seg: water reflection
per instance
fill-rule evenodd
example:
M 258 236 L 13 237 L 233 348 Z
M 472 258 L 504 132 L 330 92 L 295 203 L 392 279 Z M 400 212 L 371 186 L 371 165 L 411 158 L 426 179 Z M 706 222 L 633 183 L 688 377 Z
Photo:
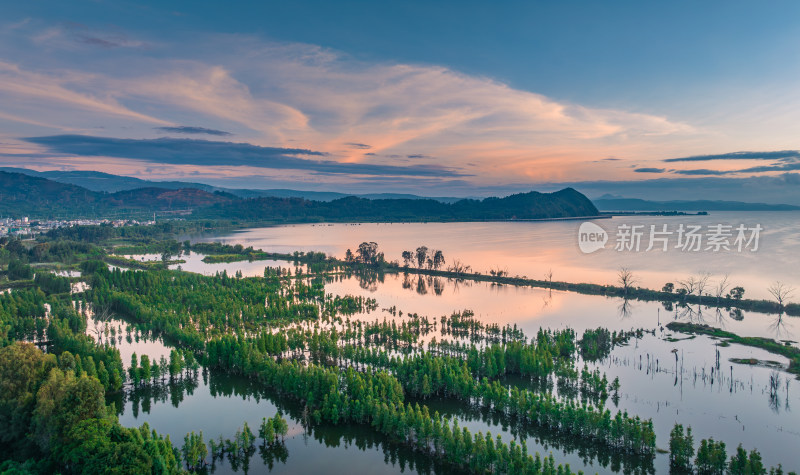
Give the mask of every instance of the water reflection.
M 521 222 L 423 223 L 365 223 L 360 225 L 336 224 L 323 226 L 307 225 L 294 225 L 252 229 L 215 236 L 203 236 L 200 240 L 250 246 L 272 252 L 319 251 L 342 258 L 347 250 L 361 242 L 377 242 L 388 260 L 400 260 L 403 251 L 412 245 L 423 244 L 432 249 L 441 249 L 451 265 L 472 266 L 473 270 L 487 273 L 499 270 L 514 275 L 540 276 L 552 269 L 556 280 L 605 284 L 613 281 L 620 265 L 632 269 L 643 287 L 655 288 L 696 273 L 698 269 L 712 271 L 715 275 L 708 283 L 710 289 L 719 283 L 722 276 L 729 275 L 728 282 L 745 287 L 750 297 L 769 298 L 767 287 L 776 280 L 797 284 L 798 247 L 800 243 L 795 238 L 800 228 L 799 212 L 715 212 L 706 216 L 661 217 L 657 216 L 632 216 L 618 217 L 598 223 L 612 233 L 619 224 L 668 226 L 696 224 L 702 227 L 721 223 L 754 225 L 758 223 L 768 230 L 763 237 L 763 244 L 757 253 L 692 252 L 616 252 L 611 247 L 588 255 L 579 251 L 576 238 L 580 222 L 552 222 L 530 223 Z
M 108 400 L 117 406 L 121 424 L 129 426 L 137 426 L 145 422 L 161 433 L 169 434 L 172 441 L 179 445 L 186 433 L 202 431 L 208 439 L 229 438 L 246 421 L 251 428 L 257 428 L 264 416 L 270 417 L 280 410 L 289 422 L 289 434 L 282 444 L 265 446 L 258 441 L 257 451 L 240 453 L 237 457 L 209 458 L 210 464 L 205 468 L 208 473 L 272 472 L 277 473 L 399 473 L 448 474 L 454 472 L 428 457 L 421 455 L 405 446 L 386 442 L 384 438 L 367 426 L 337 426 L 308 424 L 309 418 L 304 406 L 247 379 L 208 371 L 202 371 L 181 380 L 141 388 L 126 395 L 117 395 Z
M 126 408 L 130 409 L 134 418 L 138 418 L 140 411 L 149 414 L 154 403 L 170 404 L 177 409 L 187 396 L 191 396 L 198 387 L 199 383 L 198 372 L 191 372 L 184 376 L 178 378 L 150 383 L 131 390 L 116 394 L 111 397 L 117 409 L 117 415 L 123 415 Z M 207 377 L 206 373 L 203 373 L 203 381 L 205 385 Z
M 512 437 L 518 440 L 525 440 L 529 448 L 533 448 L 541 454 L 548 454 L 553 452 L 557 460 L 569 463 L 573 471 L 582 466 L 592 472 L 597 471 L 599 466 L 609 472 L 631 474 L 650 474 L 655 473 L 654 461 L 652 457 L 623 454 L 618 450 L 577 437 L 553 432 L 550 428 L 526 424 L 493 410 L 477 406 L 466 406 L 442 399 L 428 399 L 423 402 L 433 411 L 438 411 L 441 415 L 458 419 L 460 425 L 476 431 L 491 431 L 493 435 L 502 434 L 505 441 Z

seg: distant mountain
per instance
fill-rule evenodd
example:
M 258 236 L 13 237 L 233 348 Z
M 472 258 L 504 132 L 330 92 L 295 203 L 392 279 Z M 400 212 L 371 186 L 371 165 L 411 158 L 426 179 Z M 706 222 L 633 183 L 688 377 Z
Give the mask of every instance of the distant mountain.
M 206 184 L 175 181 L 151 181 L 132 177 L 115 175 L 96 171 L 61 171 L 57 170 L 41 172 L 23 168 L 0 167 L 0 171 L 19 173 L 51 180 L 56 182 L 76 185 L 94 191 L 110 193 L 141 188 L 152 187 L 171 189 L 193 188 L 208 191 L 216 191 L 216 187 Z
M 77 185 L 93 191 L 114 193 L 115 192 L 151 187 L 155 188 L 176 189 L 192 188 L 212 192 L 219 191 L 227 193 L 243 198 L 263 197 L 267 196 L 287 198 L 294 197 L 320 201 L 330 201 L 349 196 L 356 196 L 369 199 L 433 199 L 444 202 L 454 202 L 463 198 L 447 197 L 440 197 L 428 198 L 410 194 L 379 193 L 355 195 L 337 192 L 309 191 L 286 189 L 234 189 L 193 182 L 169 181 L 154 181 L 93 171 L 61 171 L 57 170 L 41 172 L 23 168 L 0 167 L 0 171 L 25 174 L 31 176 L 49 179 L 61 183 Z
M 267 189 L 261 190 L 239 189 L 225 189 L 221 189 L 243 197 L 270 197 L 293 198 L 303 198 L 308 200 L 323 201 L 331 201 L 342 198 L 352 196 L 367 199 L 430 199 L 447 203 L 453 203 L 465 198 L 451 197 L 425 197 L 413 194 L 389 193 L 351 194 L 336 192 L 309 191 L 286 189 Z
M 225 203 L 198 210 L 198 217 L 237 219 L 248 221 L 266 220 L 292 222 L 328 221 L 339 222 L 352 221 L 356 222 L 455 221 L 537 219 L 595 216 L 599 213 L 590 200 L 574 189 L 569 188 L 553 193 L 543 193 L 533 192 L 517 194 L 502 198 L 488 198 L 481 200 L 464 199 L 453 203 L 445 203 L 431 199 L 380 199 L 372 200 L 350 196 L 327 202 L 305 200 L 301 198 L 287 198 L 265 197 L 249 199 L 241 203 Z
M 781 204 L 751 203 L 734 201 L 716 201 L 704 200 L 682 201 L 652 201 L 640 199 L 615 197 L 602 197 L 592 201 L 601 211 L 781 211 L 800 210 L 800 206 Z
M 223 192 L 211 192 L 190 188 L 176 190 L 151 187 L 132 190 L 126 190 L 107 195 L 107 202 L 116 207 L 153 208 L 164 210 L 189 209 L 201 208 L 217 204 L 226 203 L 241 202 L 242 198 Z
M 176 190 L 160 188 L 144 188 L 111 193 L 93 191 L 79 186 L 27 175 L 0 171 L 0 217 L 9 216 L 14 217 L 29 216 L 38 218 L 111 216 L 119 213 L 141 211 L 173 211 L 191 209 L 242 200 L 235 196 L 220 192 L 210 192 L 191 188 Z
M 241 198 L 230 193 L 187 188 L 177 190 L 153 187 L 107 193 L 20 173 L 0 172 L 0 216 L 22 217 L 26 215 L 33 218 L 118 216 L 164 211 L 179 212 L 189 218 L 214 218 L 246 221 L 299 222 L 322 221 L 452 221 L 558 218 L 598 215 L 597 209 L 588 198 L 571 188 L 552 193 L 529 192 L 501 198 L 488 198 L 481 200 L 463 199 L 451 204 L 431 199 L 368 199 L 350 196 L 329 201 L 317 201 L 294 197 L 273 197 Z
M 91 216 L 107 208 L 101 195 L 85 188 L 68 184 L 60 183 L 43 178 L 16 173 L 0 172 L 0 217 L 21 217 L 27 215 L 44 217 L 69 213 Z

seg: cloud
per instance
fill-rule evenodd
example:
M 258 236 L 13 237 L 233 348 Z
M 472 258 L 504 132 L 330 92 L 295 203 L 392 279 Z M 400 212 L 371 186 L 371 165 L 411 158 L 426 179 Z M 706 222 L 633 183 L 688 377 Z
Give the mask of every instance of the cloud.
M 639 173 L 664 173 L 666 169 L 662 168 L 637 168 L 633 171 Z
M 786 172 L 800 170 L 800 150 L 781 150 L 779 151 L 744 151 L 722 154 L 703 155 L 666 159 L 662 162 L 695 162 L 729 160 L 734 161 L 738 160 L 771 161 L 771 165 L 762 165 L 736 169 L 695 169 L 671 170 L 674 174 L 693 176 L 718 176 L 757 173 Z
M 758 173 L 782 171 L 793 171 L 800 170 L 800 162 L 795 163 L 791 163 L 775 164 L 767 166 L 762 166 L 752 167 L 744 169 L 737 171 L 739 173 Z
M 723 170 L 701 169 L 690 169 L 688 170 L 673 170 L 673 173 L 681 175 L 696 176 L 717 176 L 728 175 L 738 173 L 740 172 L 736 170 Z
M 796 150 L 784 150 L 782 151 L 766 151 L 762 152 L 744 151 L 723 154 L 709 155 L 702 155 L 676 158 L 664 159 L 663 162 L 690 162 L 701 161 L 724 160 L 759 160 L 782 161 L 795 161 L 800 159 L 800 151 Z
M 521 168 L 531 174 L 560 174 L 570 170 L 596 177 L 581 162 L 599 152 L 610 156 L 641 141 L 652 142 L 696 133 L 690 126 L 658 116 L 607 109 L 598 109 L 557 101 L 537 93 L 520 90 L 484 77 L 468 75 L 440 66 L 361 61 L 340 53 L 312 45 L 269 43 L 247 36 L 217 36 L 202 61 L 189 59 L 154 65 L 151 74 L 136 74 L 110 81 L 106 88 L 128 98 L 167 108 L 193 112 L 227 127 L 230 122 L 246 127 L 254 133 L 239 133 L 251 142 L 286 146 L 295 143 L 332 153 L 351 163 L 365 160 L 362 144 L 381 157 L 423 154 L 436 157 L 442 165 L 457 169 L 465 162 L 477 163 L 497 179 L 519 176 Z M 343 143 L 351 150 L 340 151 Z M 546 167 L 537 161 L 547 159 Z
M 674 173 L 682 175 L 714 175 L 716 176 L 754 173 L 788 172 L 800 170 L 800 162 L 796 162 L 792 163 L 783 163 L 750 167 L 741 169 L 723 170 L 703 169 L 673 170 Z
M 165 126 L 161 127 L 156 127 L 155 130 L 172 133 L 189 134 L 200 134 L 220 136 L 230 136 L 234 134 L 228 132 L 209 128 L 190 126 Z
M 403 167 L 373 163 L 343 163 L 330 160 L 307 159 L 299 156 L 325 156 L 324 152 L 293 148 L 264 147 L 251 144 L 190 139 L 161 138 L 155 139 L 128 139 L 75 135 L 61 135 L 24 138 L 28 142 L 46 147 L 51 152 L 72 154 L 78 156 L 114 157 L 162 164 L 208 166 L 236 166 L 265 168 L 281 170 L 301 170 L 312 173 L 331 174 L 449 177 L 466 176 L 442 166 L 420 165 Z
M 132 48 L 111 54 L 94 53 L 101 61 L 70 62 L 56 60 L 36 62 L 36 71 L 18 64 L 0 63 L 0 99 L 5 113 L 33 120 L 69 127 L 56 132 L 31 129 L 15 136 L 40 136 L 58 133 L 92 134 L 93 127 L 102 122 L 109 136 L 148 138 L 152 126 L 169 127 L 161 132 L 186 133 L 174 129 L 182 124 L 200 123 L 212 130 L 235 131 L 242 142 L 265 147 L 298 147 L 326 152 L 333 162 L 386 166 L 389 159 L 410 160 L 434 157 L 440 170 L 467 170 L 478 185 L 516 180 L 556 180 L 618 176 L 619 170 L 608 166 L 610 162 L 590 163 L 593 157 L 639 157 L 684 138 L 697 138 L 697 131 L 689 125 L 656 115 L 582 106 L 513 87 L 489 78 L 466 74 L 442 66 L 364 61 L 314 45 L 270 42 L 247 35 L 200 35 L 189 44 L 166 45 L 155 54 L 146 48 Z M 110 35 L 88 35 L 109 42 Z M 58 103 L 58 115 L 51 113 Z M 43 47 L 38 54 L 49 54 Z
M 105 49 L 124 48 L 145 48 L 149 46 L 146 42 L 130 38 L 127 34 L 117 28 L 113 30 L 98 30 L 90 28 L 84 24 L 72 22 L 66 22 L 59 25 L 47 28 L 34 36 L 34 42 L 38 44 L 45 44 L 66 47 L 70 47 L 74 44 L 98 47 Z
M 0 60 L 0 98 L 4 104 L 4 108 L 10 107 L 14 104 L 22 102 L 29 114 L 35 106 L 52 111 L 55 105 L 64 105 L 76 109 L 106 116 L 120 117 L 143 122 L 169 125 L 168 121 L 130 109 L 122 104 L 111 95 L 103 93 L 97 94 L 75 90 L 75 83 L 89 83 L 91 75 L 78 73 L 62 74 L 46 74 L 28 71 L 15 64 L 5 62 Z M 63 124 L 66 128 L 70 124 Z
M 360 143 L 352 142 L 348 142 L 344 144 L 355 149 L 360 149 L 364 150 L 373 148 L 369 145 Z

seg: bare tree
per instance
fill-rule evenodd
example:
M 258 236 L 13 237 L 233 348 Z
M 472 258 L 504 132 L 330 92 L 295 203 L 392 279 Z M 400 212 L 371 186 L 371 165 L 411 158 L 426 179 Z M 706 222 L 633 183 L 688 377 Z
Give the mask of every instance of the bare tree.
M 471 271 L 471 266 L 465 264 L 458 259 L 454 259 L 448 269 L 449 271 L 454 272 L 459 274 L 463 273 L 467 273 Z
M 703 294 L 704 294 L 707 287 L 708 287 L 708 283 L 711 276 L 711 274 L 707 272 L 702 272 L 698 277 L 696 281 L 697 283 L 697 293 L 698 297 L 702 298 Z
M 627 295 L 628 291 L 637 281 L 637 280 L 632 271 L 626 267 L 621 267 L 618 272 L 618 281 L 624 290 L 624 294 Z
M 553 272 L 551 267 L 545 274 L 545 279 L 548 283 L 549 282 L 551 288 L 552 288 L 553 276 Z
M 94 330 L 99 340 L 101 338 L 104 326 L 100 323 L 106 323 L 110 321 L 112 316 L 111 309 L 109 305 L 101 305 L 97 306 L 92 306 L 93 313 L 92 314 L 92 319 L 94 323 Z
M 780 308 L 783 309 L 785 301 L 794 293 L 794 287 L 785 284 L 779 281 L 777 281 L 768 288 L 769 293 L 775 298 Z
M 504 276 L 508 276 L 508 269 L 506 268 L 501 268 L 499 265 L 489 271 L 492 276 L 502 277 Z
M 680 287 L 680 289 L 684 291 L 686 295 L 692 295 L 697 289 L 698 283 L 694 276 L 691 276 L 685 280 L 680 281 L 676 281 Z
M 730 285 L 728 281 L 730 275 L 725 274 L 721 280 L 719 281 L 715 287 L 715 294 L 718 304 L 721 299 L 726 293 L 728 288 Z

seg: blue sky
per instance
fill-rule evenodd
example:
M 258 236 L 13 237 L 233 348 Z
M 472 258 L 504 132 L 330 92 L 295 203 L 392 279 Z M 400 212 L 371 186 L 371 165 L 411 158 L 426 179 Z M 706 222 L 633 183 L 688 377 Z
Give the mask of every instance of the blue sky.
M 796 126 L 800 121 L 800 5 L 796 2 L 236 2 L 201 1 L 169 2 L 6 2 L 0 11 L 0 165 L 47 169 L 90 169 L 154 179 L 182 179 L 234 186 L 471 195 L 508 192 L 567 183 L 609 183 L 604 190 L 613 194 L 618 182 L 635 182 L 625 194 L 641 196 L 651 189 L 685 191 L 687 178 L 694 179 L 697 197 L 721 198 L 746 182 L 774 190 L 750 196 L 752 200 L 800 202 L 797 175 L 800 164 Z

